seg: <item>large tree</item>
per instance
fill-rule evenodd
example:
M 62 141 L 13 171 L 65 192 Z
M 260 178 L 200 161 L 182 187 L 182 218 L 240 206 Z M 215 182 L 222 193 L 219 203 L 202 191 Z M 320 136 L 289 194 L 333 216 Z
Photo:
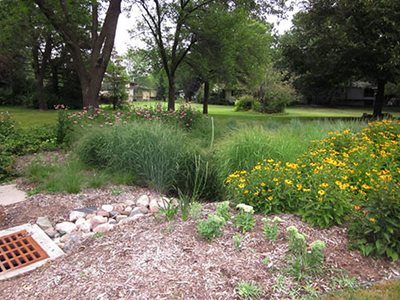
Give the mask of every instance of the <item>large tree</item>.
M 214 4 L 224 5 L 227 10 L 233 10 L 241 8 L 254 18 L 263 18 L 267 12 L 283 12 L 287 1 L 281 0 L 273 0 L 267 1 L 253 0 L 171 0 L 137 0 L 136 2 L 142 13 L 142 21 L 139 27 L 143 33 L 142 37 L 148 43 L 149 47 L 157 50 L 161 64 L 168 78 L 168 110 L 175 110 L 176 77 L 177 71 L 198 40 L 196 32 L 197 26 L 193 27 L 190 24 L 198 24 L 202 22 L 201 18 L 205 16 L 215 8 Z
M 205 13 L 195 31 L 198 41 L 194 46 L 186 62 L 197 76 L 204 84 L 203 114 L 208 114 L 208 101 L 210 85 L 216 83 L 231 88 L 238 87 L 252 89 L 260 83 L 267 65 L 271 62 L 271 49 L 272 43 L 271 26 L 251 17 L 246 10 L 239 8 L 233 10 L 217 4 L 212 11 Z
M 64 40 L 72 56 L 74 67 L 79 77 L 81 86 L 83 101 L 83 105 L 87 107 L 91 106 L 98 107 L 98 96 L 103 78 L 113 49 L 115 34 L 118 20 L 121 10 L 121 0 L 110 0 L 107 9 L 104 13 L 105 17 L 102 23 L 100 16 L 101 2 L 92 0 L 68 1 L 40 0 L 33 0 L 35 2 L 51 24 Z
M 375 82 L 377 89 L 374 103 L 373 114 L 376 118 L 383 112 L 385 85 L 399 74 L 400 66 L 400 0 L 379 0 L 375 1 L 363 0 L 310 0 L 306 2 L 305 10 L 297 14 L 294 19 L 293 29 L 283 38 L 281 43 L 282 53 L 289 69 L 301 77 L 318 85 L 327 87 L 356 78 L 366 79 Z

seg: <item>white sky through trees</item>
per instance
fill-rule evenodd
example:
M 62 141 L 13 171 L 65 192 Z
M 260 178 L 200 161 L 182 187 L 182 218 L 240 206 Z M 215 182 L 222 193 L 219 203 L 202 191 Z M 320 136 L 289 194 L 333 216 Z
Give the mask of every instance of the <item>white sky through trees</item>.
M 124 54 L 128 48 L 133 47 L 140 47 L 145 45 L 141 42 L 139 37 L 131 37 L 128 31 L 133 29 L 135 25 L 137 19 L 141 18 L 140 10 L 135 6 L 133 6 L 130 12 L 129 18 L 124 11 L 119 17 L 119 19 L 116 34 L 114 47 L 120 55 Z M 277 31 L 281 34 L 290 29 L 292 23 L 291 21 L 294 14 L 299 10 L 295 7 L 294 11 L 288 13 L 287 19 L 281 20 L 278 24 L 278 18 L 275 16 L 270 16 L 267 18 L 269 22 L 273 23 Z

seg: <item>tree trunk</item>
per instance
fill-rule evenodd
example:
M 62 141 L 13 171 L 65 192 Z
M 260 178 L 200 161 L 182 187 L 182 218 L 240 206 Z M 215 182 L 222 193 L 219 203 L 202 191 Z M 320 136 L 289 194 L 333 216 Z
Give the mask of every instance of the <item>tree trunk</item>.
M 169 75 L 169 79 L 168 80 L 169 84 L 168 89 L 168 110 L 171 111 L 175 111 L 175 93 L 176 89 L 175 84 L 175 75 Z
M 203 108 L 203 114 L 208 114 L 208 110 L 209 94 L 210 87 L 209 86 L 209 82 L 207 79 L 204 83 L 204 91 Z
M 377 94 L 376 92 L 373 108 L 373 117 L 375 118 L 379 118 L 382 116 L 382 112 L 384 104 L 384 93 L 386 82 L 387 81 L 383 80 L 379 79 L 377 82 Z
M 100 90 L 102 78 L 98 78 L 84 79 L 80 78 L 82 94 L 83 102 L 83 107 L 90 108 L 98 108 L 99 106 L 98 95 Z

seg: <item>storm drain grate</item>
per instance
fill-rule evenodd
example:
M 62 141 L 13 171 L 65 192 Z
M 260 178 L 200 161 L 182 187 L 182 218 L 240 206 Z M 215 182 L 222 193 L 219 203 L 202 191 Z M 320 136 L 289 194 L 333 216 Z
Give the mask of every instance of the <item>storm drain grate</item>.
M 47 253 L 41 248 L 26 230 L 22 230 L 17 232 L 7 235 L 0 237 L 0 273 L 10 271 L 21 268 L 45 259 L 49 257 Z

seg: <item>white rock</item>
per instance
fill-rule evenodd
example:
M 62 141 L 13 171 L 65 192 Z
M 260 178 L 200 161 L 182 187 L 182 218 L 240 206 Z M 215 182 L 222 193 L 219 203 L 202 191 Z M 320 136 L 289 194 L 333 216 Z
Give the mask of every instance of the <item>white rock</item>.
M 91 225 L 91 229 L 93 229 L 97 226 L 101 224 L 107 223 L 108 219 L 108 218 L 100 216 L 96 216 L 91 219 L 90 220 Z
M 84 218 L 86 215 L 86 213 L 79 211 L 71 211 L 69 216 L 69 220 L 70 222 L 74 222 L 78 219 L 80 218 Z
M 145 216 L 144 214 L 136 214 L 136 215 L 122 219 L 119 223 L 121 225 L 131 224 L 135 222 L 137 220 Z
M 124 212 L 130 213 L 133 209 L 131 206 L 127 206 L 124 210 Z
M 85 233 L 89 233 L 91 231 L 92 225 L 91 221 L 89 220 L 84 220 L 86 221 L 78 226 L 78 230 L 81 231 Z
M 94 213 L 90 213 L 92 214 L 88 214 L 86 217 L 87 221 L 88 220 L 96 216 L 96 214 Z
M 121 213 L 123 212 L 126 206 L 125 204 L 119 203 L 114 205 L 113 206 L 113 211 L 114 211 L 120 214 Z
M 160 207 L 158 200 L 159 199 L 151 199 L 149 206 L 150 210 L 150 212 L 154 213 L 155 212 L 159 211 Z
M 126 215 L 120 215 L 116 216 L 116 222 L 118 222 L 118 223 L 122 220 L 128 218 Z
M 129 215 L 129 217 L 131 217 L 138 214 L 143 214 L 143 213 L 144 208 L 146 210 L 148 209 L 145 207 L 136 207 L 132 209 Z
M 70 222 L 64 222 L 56 224 L 56 225 L 55 229 L 60 232 L 66 234 L 71 233 L 71 232 L 76 230 L 77 228 L 77 227 L 74 223 Z
M 93 229 L 93 232 L 99 232 L 103 233 L 108 232 L 114 229 L 114 225 L 113 224 L 105 223 L 106 224 L 101 224 L 97 226 Z
M 146 195 L 141 195 L 143 196 L 140 196 L 136 203 L 137 206 L 141 207 L 145 207 L 149 206 L 150 202 L 150 198 Z
M 75 223 L 79 229 L 80 225 L 81 225 L 86 222 L 86 219 L 82 217 L 80 218 L 78 218 L 75 222 Z
M 135 201 L 133 200 L 126 200 L 124 201 L 125 205 L 130 206 L 134 206 L 135 205 Z
M 102 205 L 101 209 L 109 213 L 114 210 L 114 209 L 113 205 Z

